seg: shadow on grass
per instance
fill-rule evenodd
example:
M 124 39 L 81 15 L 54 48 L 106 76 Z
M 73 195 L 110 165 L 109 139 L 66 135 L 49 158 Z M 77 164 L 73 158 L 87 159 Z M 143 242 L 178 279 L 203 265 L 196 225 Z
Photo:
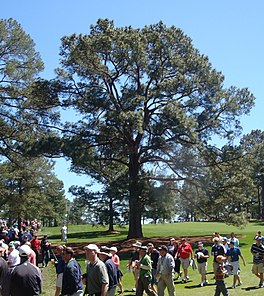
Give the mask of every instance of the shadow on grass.
M 119 236 L 123 236 L 127 235 L 127 231 L 125 230 L 121 231 L 117 234 L 109 233 L 106 231 L 99 231 L 85 232 L 69 233 L 68 235 L 68 239 L 72 239 L 70 238 L 77 239 L 93 239 L 104 236 L 109 237 L 114 236 L 118 237 Z M 50 234 L 49 239 L 60 239 L 61 237 L 61 235 L 51 235 Z
M 250 291 L 251 290 L 262 289 L 257 286 L 252 286 L 250 287 L 241 288 L 241 290 Z

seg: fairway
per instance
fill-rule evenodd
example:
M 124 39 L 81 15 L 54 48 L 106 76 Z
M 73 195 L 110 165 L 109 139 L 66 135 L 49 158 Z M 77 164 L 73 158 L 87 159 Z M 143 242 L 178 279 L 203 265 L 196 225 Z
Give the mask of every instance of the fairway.
M 232 275 L 225 280 L 229 289 L 230 295 L 252 295 L 256 296 L 264 294 L 264 289 L 258 289 L 258 278 L 251 273 L 252 261 L 252 256 L 250 253 L 250 247 L 254 241 L 253 239 L 257 231 L 260 230 L 264 233 L 263 223 L 251 223 L 243 228 L 238 228 L 220 223 L 196 222 L 183 222 L 185 223 L 153 224 L 143 225 L 143 231 L 146 240 L 155 242 L 157 238 L 181 237 L 194 238 L 194 242 L 198 240 L 200 236 L 210 236 L 214 231 L 219 231 L 221 235 L 229 237 L 233 230 L 240 240 L 241 250 L 246 262 L 246 268 L 241 262 L 241 278 L 243 285 L 235 289 L 231 289 L 232 283 Z M 89 225 L 69 226 L 69 245 L 74 244 L 75 248 L 77 244 L 100 243 L 104 242 L 107 246 L 107 242 L 122 242 L 126 239 L 127 228 L 116 228 L 121 234 L 111 234 L 109 235 L 105 232 L 108 228 L 100 227 L 96 228 Z M 209 281 L 209 285 L 205 287 L 199 287 L 200 280 L 200 276 L 196 270 L 189 270 L 190 280 L 188 283 L 183 283 L 179 280 L 175 281 L 176 295 L 196 295 L 194 296 L 214 295 L 215 288 L 214 283 L 212 269 L 212 258 L 208 259 L 208 273 L 207 277 Z M 134 284 L 132 272 L 126 272 L 126 265 L 128 261 L 129 253 L 120 253 L 121 261 L 121 269 L 124 274 L 123 279 L 123 285 L 125 290 L 124 296 L 135 295 L 132 290 Z M 54 295 L 55 287 L 55 274 L 54 267 L 50 265 L 43 270 L 43 291 L 42 295 L 46 295 L 50 296 Z M 49 240 L 52 244 L 56 244 L 60 243 L 60 228 L 43 228 L 42 233 L 48 234 Z M 85 271 L 85 260 L 83 255 L 79 255 L 77 258 L 82 268 L 83 274 Z M 204 245 L 210 252 L 212 243 L 208 243 Z M 193 243 L 194 250 L 198 247 Z

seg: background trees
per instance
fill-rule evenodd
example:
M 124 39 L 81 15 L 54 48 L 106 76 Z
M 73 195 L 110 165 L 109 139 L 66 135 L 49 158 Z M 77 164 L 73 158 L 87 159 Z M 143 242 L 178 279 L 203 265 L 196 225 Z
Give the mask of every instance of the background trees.
M 18 23 L 14 19 L 0 20 L 0 127 L 0 164 L 1 170 L 0 174 L 1 198 L 0 205 L 10 219 L 29 218 L 37 218 L 56 223 L 60 221 L 65 209 L 64 191 L 62 182 L 57 179 L 52 171 L 54 167 L 52 163 L 42 158 L 25 157 L 25 145 L 30 146 L 42 135 L 48 130 L 42 128 L 45 123 L 45 112 L 42 108 L 34 109 L 33 105 L 29 103 L 28 97 L 32 91 L 31 86 L 36 79 L 38 74 L 44 67 L 40 57 L 39 53 L 35 51 L 35 45 L 30 36 L 26 34 Z M 45 96 L 45 106 L 49 97 Z
M 92 26 L 89 35 L 73 35 L 63 37 L 61 51 L 61 68 L 57 70 L 58 77 L 50 82 L 36 77 L 43 66 L 38 53 L 34 52 L 34 43 L 14 20 L 1 21 L 0 74 L 0 119 L 2 126 L 0 133 L 0 155 L 13 163 L 19 156 L 28 161 L 41 155 L 52 157 L 64 156 L 71 161 L 71 169 L 78 173 L 86 173 L 102 185 L 102 192 L 93 193 L 85 188 L 73 188 L 72 192 L 80 199 L 72 204 L 79 210 L 82 199 L 86 206 L 97 200 L 101 210 L 96 209 L 96 220 L 109 222 L 111 230 L 115 219 L 120 219 L 120 211 L 124 213 L 122 219 L 129 220 L 129 237 L 142 237 L 141 219 L 143 214 L 157 222 L 157 210 L 163 209 L 161 220 L 169 219 L 175 208 L 184 213 L 185 217 L 217 219 L 238 224 L 247 217 L 247 206 L 254 201 L 251 188 L 256 189 L 256 177 L 261 171 L 258 162 L 254 162 L 250 155 L 259 155 L 260 162 L 263 156 L 251 142 L 255 141 L 254 136 L 242 139 L 241 145 L 234 146 L 233 142 L 241 133 L 239 116 L 248 113 L 254 102 L 254 98 L 247 88 L 239 89 L 233 86 L 225 88 L 223 75 L 214 69 L 207 58 L 194 48 L 189 37 L 176 27 L 166 27 L 162 22 L 139 29 L 129 27 L 115 28 L 112 21 L 100 20 Z M 46 214 L 54 219 L 51 204 L 58 209 L 64 207 L 61 197 L 61 183 L 50 175 L 50 183 L 43 198 L 47 203 Z M 220 137 L 226 142 L 222 148 L 211 146 L 212 137 Z M 69 116 L 67 121 L 59 121 L 60 114 L 66 111 Z M 9 180 L 8 174 L 3 180 L 4 188 Z M 40 159 L 35 158 L 36 166 L 42 166 Z M 22 188 L 14 175 L 14 185 Z M 255 137 L 261 143 L 261 133 Z M 25 173 L 18 170 L 19 175 L 24 177 Z M 119 209 L 116 214 L 113 205 Z

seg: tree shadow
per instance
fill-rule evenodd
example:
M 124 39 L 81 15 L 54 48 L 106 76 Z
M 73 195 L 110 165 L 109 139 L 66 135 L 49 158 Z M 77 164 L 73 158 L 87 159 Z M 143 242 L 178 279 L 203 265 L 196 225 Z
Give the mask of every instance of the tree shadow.
M 121 230 L 118 234 L 114 234 L 110 232 L 104 231 L 83 232 L 71 233 L 70 232 L 67 236 L 69 240 L 71 238 L 76 239 L 95 239 L 101 237 L 103 236 L 101 235 L 108 236 L 123 236 L 127 234 L 127 231 L 125 230 Z M 61 235 L 50 235 L 49 238 L 52 239 L 60 239 L 61 237 Z

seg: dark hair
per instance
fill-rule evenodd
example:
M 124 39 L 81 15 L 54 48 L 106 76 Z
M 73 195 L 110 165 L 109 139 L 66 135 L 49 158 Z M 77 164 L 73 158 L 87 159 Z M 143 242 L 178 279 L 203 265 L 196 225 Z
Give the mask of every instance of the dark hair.
M 68 247 L 64 248 L 64 249 L 63 253 L 66 254 L 71 254 L 73 257 L 74 252 L 72 248 L 71 247 Z

